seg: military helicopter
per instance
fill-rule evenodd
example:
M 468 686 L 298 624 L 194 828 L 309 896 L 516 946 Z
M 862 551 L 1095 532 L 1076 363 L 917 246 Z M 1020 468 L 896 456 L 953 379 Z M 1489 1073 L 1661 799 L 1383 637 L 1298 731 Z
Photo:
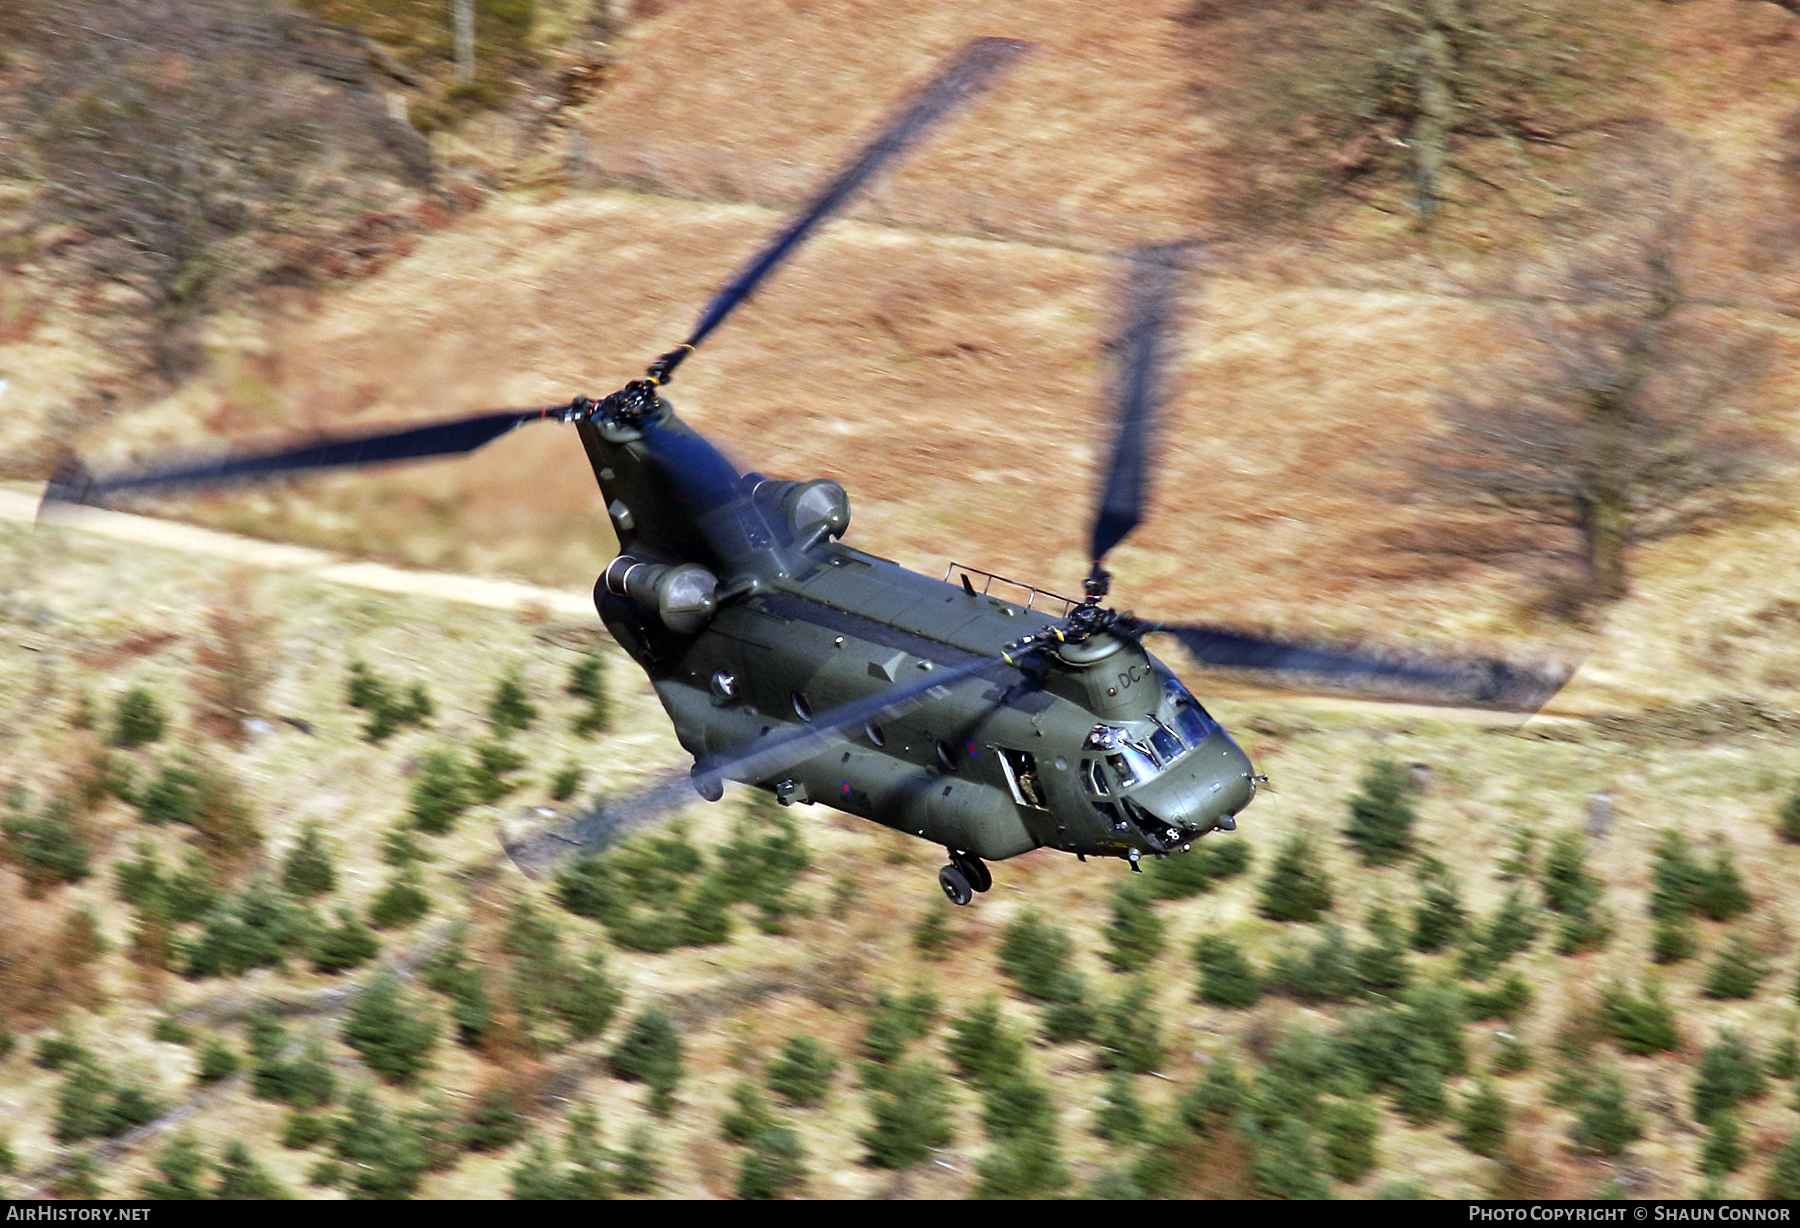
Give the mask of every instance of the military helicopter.
M 1442 699 L 1527 710 L 1542 706 L 1563 680 L 1487 661 L 1434 660 L 1294 643 L 1197 625 L 1151 624 L 1103 605 L 1111 586 L 1104 559 L 1141 519 L 1156 397 L 1184 260 L 1182 247 L 1142 248 L 1127 259 L 1113 443 L 1090 536 L 1091 565 L 1078 600 L 956 564 L 937 580 L 842 543 L 852 513 L 845 489 L 832 479 L 776 480 L 738 470 L 660 395 L 681 363 L 819 223 L 948 113 L 991 83 L 1028 49 L 1015 39 L 979 38 L 965 46 L 813 201 L 713 298 L 689 338 L 616 393 L 540 409 L 512 410 L 253 455 L 235 455 L 96 476 L 70 461 L 51 480 L 44 503 L 96 503 L 119 491 L 189 486 L 468 452 L 519 426 L 542 420 L 573 424 L 604 496 L 620 552 L 595 583 L 595 608 L 609 632 L 647 675 L 693 765 L 647 790 L 507 848 L 527 873 L 604 846 L 616 831 L 700 796 L 718 801 L 728 779 L 771 792 L 782 804 L 817 803 L 863 817 L 945 847 L 940 888 L 958 906 L 993 884 L 988 864 L 1041 847 L 1130 861 L 1177 853 L 1213 831 L 1231 831 L 1266 777 L 1142 639 L 1154 630 L 1173 635 L 1202 663 L 1360 685 L 1392 683 Z

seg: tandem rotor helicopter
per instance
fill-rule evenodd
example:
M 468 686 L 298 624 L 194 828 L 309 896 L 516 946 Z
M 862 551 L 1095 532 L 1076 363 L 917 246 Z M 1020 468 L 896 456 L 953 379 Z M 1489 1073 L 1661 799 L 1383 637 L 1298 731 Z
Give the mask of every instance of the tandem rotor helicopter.
M 1170 633 L 1202 663 L 1359 684 L 1392 683 L 1441 699 L 1526 711 L 1542 706 L 1563 681 L 1489 661 L 1423 659 L 1307 645 L 1201 626 L 1148 623 L 1103 605 L 1111 587 L 1105 557 L 1140 521 L 1158 381 L 1180 274 L 1180 248 L 1140 248 L 1127 262 L 1127 306 L 1121 327 L 1113 446 L 1093 521 L 1082 600 L 1016 584 L 1018 602 L 993 595 L 1001 576 L 956 565 L 939 581 L 841 543 L 851 515 L 846 490 L 832 480 L 788 481 L 741 473 L 660 395 L 678 367 L 810 232 L 939 120 L 996 79 L 1029 49 L 1026 43 L 991 36 L 970 41 L 873 141 L 708 304 L 691 336 L 615 393 L 536 410 L 511 410 L 282 450 L 93 476 L 71 461 L 52 478 L 44 503 L 98 503 L 113 492 L 187 486 L 468 452 L 523 424 L 548 420 L 574 425 L 606 502 L 620 551 L 595 584 L 595 608 L 610 633 L 646 673 L 694 766 L 645 792 L 507 848 L 527 873 L 604 845 L 613 832 L 699 795 L 717 801 L 728 779 L 771 792 L 784 804 L 817 802 L 944 846 L 941 889 L 958 906 L 992 885 L 988 864 L 1041 847 L 1131 861 L 1178 852 L 1212 831 L 1231 831 L 1265 778 L 1169 668 L 1143 648 L 1146 633 Z

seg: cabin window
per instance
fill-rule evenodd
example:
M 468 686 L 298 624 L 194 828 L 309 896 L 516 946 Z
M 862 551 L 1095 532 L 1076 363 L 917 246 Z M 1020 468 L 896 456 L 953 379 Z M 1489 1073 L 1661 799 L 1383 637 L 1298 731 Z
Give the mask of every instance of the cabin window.
M 865 723 L 865 733 L 870 743 L 875 747 L 880 748 L 885 746 L 885 735 L 880 725 L 871 721 Z
M 1021 805 L 1037 809 L 1048 809 L 1044 796 L 1034 756 L 1029 752 L 999 747 L 999 751 L 1016 802 Z
M 1082 782 L 1089 793 L 1098 796 L 1107 796 L 1110 792 L 1104 771 L 1100 762 L 1094 759 L 1083 759 L 1081 767 Z
M 953 749 L 944 741 L 940 739 L 935 742 L 936 757 L 945 771 L 952 772 L 956 770 L 957 764 Z
M 809 723 L 813 720 L 813 712 L 810 704 L 802 693 L 795 691 L 792 695 L 792 704 L 794 712 L 802 721 Z

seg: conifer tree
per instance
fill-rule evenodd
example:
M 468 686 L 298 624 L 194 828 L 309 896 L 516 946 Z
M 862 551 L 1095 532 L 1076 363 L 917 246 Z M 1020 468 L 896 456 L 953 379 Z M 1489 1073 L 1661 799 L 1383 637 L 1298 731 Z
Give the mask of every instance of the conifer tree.
M 1331 1173 L 1334 1179 L 1341 1182 L 1359 1182 L 1376 1164 L 1375 1140 L 1379 1129 L 1379 1114 L 1374 1104 L 1365 1095 L 1346 1099 L 1334 1099 L 1326 1103 L 1320 1121 L 1320 1128 Z
M 839 1062 L 827 1047 L 812 1037 L 794 1035 L 785 1041 L 779 1058 L 769 1064 L 766 1074 L 770 1089 L 790 1104 L 803 1107 L 815 1107 L 823 1102 L 838 1069 Z
M 431 1065 L 431 1056 L 438 1038 L 438 1028 L 417 1003 L 403 998 L 396 978 L 386 973 L 374 979 L 355 1001 L 341 1036 L 372 1070 L 392 1083 L 408 1083 Z
M 1137 1074 L 1153 1073 L 1162 1067 L 1164 1055 L 1161 1033 L 1161 1018 L 1154 1006 L 1151 984 L 1143 978 L 1136 978 L 1105 1011 L 1098 1038 L 1101 1066 Z
M 654 1192 L 661 1183 L 662 1171 L 654 1134 L 648 1124 L 638 1123 L 627 1136 L 625 1149 L 618 1154 L 616 1180 L 619 1190 L 629 1194 L 646 1194 Z
M 788 1126 L 771 1124 L 758 1132 L 749 1142 L 750 1148 L 741 1165 L 736 1191 L 739 1198 L 747 1200 L 767 1200 L 785 1197 L 802 1186 L 806 1178 L 805 1151 L 796 1132 Z
M 497 686 L 488 708 L 489 721 L 498 736 L 504 738 L 513 733 L 529 729 L 539 716 L 537 706 L 532 703 L 524 687 L 522 670 L 513 669 L 503 676 Z
M 1461 934 L 1467 922 L 1467 914 L 1462 904 L 1455 880 L 1441 863 L 1430 861 L 1420 867 L 1418 875 L 1422 896 L 1421 902 L 1415 910 L 1414 931 L 1411 944 L 1413 949 L 1428 954 L 1438 952 Z
M 1238 948 L 1230 939 L 1218 934 L 1206 934 L 1197 941 L 1194 953 L 1200 976 L 1196 991 L 1196 999 L 1216 1006 L 1242 1009 L 1255 1005 L 1262 995 L 1261 982 L 1254 970 Z
M 1779 811 L 1778 833 L 1785 842 L 1800 844 L 1800 788 L 1797 788 L 1788 798 Z
M 1736 1172 L 1748 1157 L 1748 1152 L 1741 1141 L 1741 1131 L 1737 1114 L 1731 1111 L 1717 1111 L 1713 1116 L 1709 1133 L 1700 1152 L 1700 1168 L 1703 1173 L 1716 1177 Z
M 1330 883 L 1309 837 L 1304 833 L 1296 833 L 1283 844 L 1261 889 L 1259 911 L 1266 918 L 1277 921 L 1316 922 L 1322 913 L 1333 906 Z
M 166 719 L 160 705 L 152 694 L 144 687 L 134 687 L 121 694 L 115 709 L 114 728 L 109 744 L 122 749 L 136 749 L 164 738 Z
M 874 1125 L 861 1134 L 867 1162 L 877 1167 L 896 1169 L 910 1166 L 925 1159 L 933 1149 L 947 1146 L 953 1137 L 953 1128 L 948 1111 L 949 1088 L 946 1080 L 931 1065 L 918 1061 L 906 1061 L 886 1068 L 868 1064 L 863 1068 L 866 1103 Z
M 1457 1138 L 1466 1149 L 1477 1155 L 1493 1158 L 1504 1153 L 1510 1133 L 1510 1106 L 1503 1094 L 1490 1082 L 1483 1080 L 1476 1091 L 1467 1098 L 1459 1115 L 1461 1128 Z
M 1022 1071 L 1025 1049 L 1024 1041 L 1007 1028 L 1001 1018 L 998 1000 L 990 995 L 971 1008 L 966 1014 L 950 1022 L 946 1049 L 957 1072 L 964 1078 L 980 1087 L 990 1087 L 1006 1076 Z
M 288 1200 L 294 1196 L 255 1160 L 242 1140 L 233 1140 L 226 1147 L 217 1166 L 219 1182 L 214 1191 L 215 1198 L 230 1201 L 261 1200 Z
M 1151 965 L 1164 950 L 1164 924 L 1156 912 L 1154 896 L 1150 887 L 1142 884 L 1143 875 L 1127 875 L 1116 883 L 1110 898 L 1111 920 L 1103 931 L 1106 947 L 1103 957 L 1114 972 L 1138 972 Z
M 684 1074 L 683 1045 L 668 1012 L 651 1006 L 636 1017 L 609 1056 L 610 1067 L 617 1077 L 645 1083 L 650 1090 L 649 1107 L 657 1116 L 668 1117 L 673 1109 L 675 1092 Z
M 208 1200 L 214 1196 L 200 1181 L 209 1166 L 192 1136 L 184 1133 L 177 1136 L 160 1152 L 155 1164 L 163 1179 L 146 1179 L 141 1188 L 143 1197 L 154 1200 L 183 1201 Z
M 445 835 L 472 803 L 468 768 L 452 751 L 439 749 L 427 752 L 423 759 L 419 776 L 412 787 L 410 809 L 412 824 L 427 835 Z
M 1732 1111 L 1741 1104 L 1760 1098 L 1767 1090 L 1767 1082 L 1759 1063 L 1743 1038 L 1735 1032 L 1725 1031 L 1704 1053 L 1696 1073 L 1692 1094 L 1692 1112 L 1694 1120 L 1701 1125 L 1710 1125 L 1719 1113 Z
M 304 827 L 298 840 L 287 856 L 283 867 L 282 883 L 283 889 L 295 896 L 305 897 L 323 894 L 334 890 L 336 884 L 334 867 L 316 823 L 308 823 Z
M 1753 997 L 1761 981 L 1768 975 L 1769 966 L 1762 954 L 1742 932 L 1733 934 L 1726 946 L 1719 951 L 1709 969 L 1702 987 L 1703 995 L 1713 999 L 1747 999 Z
M 380 943 L 371 930 L 357 919 L 347 907 L 338 910 L 339 923 L 337 927 L 318 933 L 313 944 L 313 966 L 317 972 L 335 974 L 355 968 L 376 956 L 380 950 Z
M 1246 1103 L 1248 1091 L 1238 1076 L 1235 1060 L 1230 1053 L 1224 1053 L 1209 1062 L 1206 1075 L 1195 1087 L 1181 1097 L 1177 1108 L 1182 1122 L 1203 1137 L 1211 1137 L 1226 1125 Z
M 570 693 L 586 701 L 586 709 L 576 719 L 573 726 L 576 733 L 585 736 L 606 732 L 611 726 L 612 716 L 610 699 L 604 683 L 602 660 L 598 654 L 589 654 L 572 667 L 570 681 L 566 689 Z
M 1106 1092 L 1094 1119 L 1094 1132 L 1102 1138 L 1115 1143 L 1127 1143 L 1141 1141 L 1146 1125 L 1146 1117 L 1143 1105 L 1132 1083 L 1130 1073 L 1124 1070 L 1115 1070 L 1109 1078 Z
M 1599 1017 L 1601 1025 L 1626 1052 L 1644 1055 L 1676 1049 L 1680 1042 L 1672 1011 L 1663 1000 L 1660 982 L 1646 981 L 1642 996 L 1632 994 L 1622 982 L 1614 982 L 1602 995 Z
M 1607 1069 L 1584 1099 L 1576 1120 L 1570 1131 L 1570 1139 L 1578 1149 L 1609 1158 L 1616 1157 L 1643 1134 L 1642 1120 L 1630 1108 L 1627 1091 L 1617 1071 Z
M 1348 804 L 1350 815 L 1345 834 L 1355 846 L 1365 865 L 1387 865 L 1399 860 L 1411 851 L 1416 812 L 1412 800 L 1416 790 L 1409 772 L 1396 762 L 1384 759 L 1372 763 L 1361 781 L 1362 792 L 1352 797 Z

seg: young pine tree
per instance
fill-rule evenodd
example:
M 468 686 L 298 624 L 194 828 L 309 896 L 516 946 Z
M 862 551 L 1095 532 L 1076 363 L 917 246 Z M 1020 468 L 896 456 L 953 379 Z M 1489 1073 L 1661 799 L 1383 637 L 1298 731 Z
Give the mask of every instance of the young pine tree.
M 1259 913 L 1270 920 L 1313 923 L 1319 920 L 1322 913 L 1330 909 L 1333 901 L 1330 882 L 1309 835 L 1298 832 L 1282 845 L 1259 893 Z
M 1412 832 L 1417 816 L 1412 800 L 1416 790 L 1409 771 L 1397 763 L 1384 759 L 1373 762 L 1361 780 L 1362 792 L 1348 800 L 1349 819 L 1344 831 L 1366 865 L 1387 865 L 1404 857 L 1412 849 Z

